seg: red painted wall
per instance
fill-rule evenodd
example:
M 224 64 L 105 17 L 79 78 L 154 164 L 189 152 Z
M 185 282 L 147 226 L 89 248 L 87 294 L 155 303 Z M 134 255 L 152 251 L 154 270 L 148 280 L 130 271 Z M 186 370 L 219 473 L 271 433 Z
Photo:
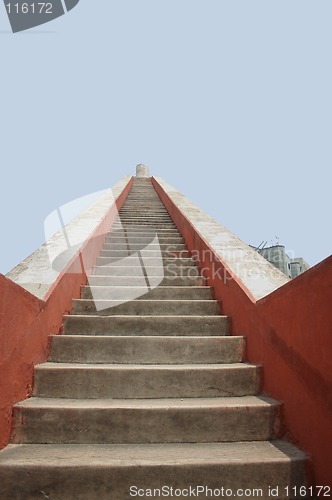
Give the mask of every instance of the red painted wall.
M 201 257 L 199 265 L 214 290 L 215 297 L 221 304 L 221 309 L 223 313 L 231 316 L 232 335 L 245 335 L 247 339 L 247 360 L 253 363 L 262 363 L 264 370 L 263 391 L 284 403 L 283 424 L 280 430 L 280 436 L 292 441 L 311 455 L 312 460 L 308 480 L 318 485 L 332 486 L 332 464 L 331 457 L 332 435 L 332 256 L 264 298 L 256 302 L 239 280 L 231 278 L 226 265 L 214 254 L 204 261 L 203 255 L 210 249 L 207 243 L 196 233 L 195 229 L 181 211 L 174 204 L 154 178 L 153 184 L 191 251 L 199 252 Z M 221 269 L 221 274 L 227 279 L 213 278 L 212 270 Z
M 131 179 L 107 214 L 68 265 L 65 271 L 61 274 L 42 301 L 15 283 L 0 274 L 0 421 L 0 449 L 8 444 L 11 429 L 13 404 L 30 396 L 32 391 L 33 383 L 34 366 L 47 360 L 49 352 L 49 336 L 57 334 L 61 331 L 63 314 L 71 311 L 73 298 L 80 298 L 81 286 L 86 283 L 86 274 L 95 263 L 105 240 L 106 233 L 110 228 L 117 214 L 117 210 L 121 207 L 127 196 L 133 181 L 132 177 Z M 84 272 L 80 265 L 84 262 Z

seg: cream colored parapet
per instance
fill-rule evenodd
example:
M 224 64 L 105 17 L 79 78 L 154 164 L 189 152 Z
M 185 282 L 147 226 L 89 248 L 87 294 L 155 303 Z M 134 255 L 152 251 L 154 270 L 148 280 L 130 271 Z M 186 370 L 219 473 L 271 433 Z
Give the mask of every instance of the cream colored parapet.
M 22 287 L 40 299 L 44 300 L 50 290 L 59 277 L 66 269 L 74 257 L 84 248 L 85 244 L 96 232 L 99 237 L 98 228 L 113 207 L 116 211 L 115 204 L 116 200 L 126 187 L 132 177 L 127 175 L 112 188 L 99 193 L 98 199 L 92 203 L 90 196 L 75 200 L 61 207 L 50 214 L 45 221 L 45 234 L 48 241 L 8 273 L 6 277 Z M 80 204 L 90 200 L 86 210 L 80 211 Z M 69 216 L 75 212 L 75 219 Z M 72 221 L 66 225 L 68 219 Z M 82 267 L 85 264 L 83 257 Z
M 211 250 L 218 258 L 234 279 L 243 284 L 242 288 L 251 295 L 254 301 L 261 299 L 289 281 L 290 279 L 249 246 L 190 201 L 173 187 L 159 177 L 154 178 L 166 194 L 182 214 L 186 218 L 193 229 L 207 243 Z

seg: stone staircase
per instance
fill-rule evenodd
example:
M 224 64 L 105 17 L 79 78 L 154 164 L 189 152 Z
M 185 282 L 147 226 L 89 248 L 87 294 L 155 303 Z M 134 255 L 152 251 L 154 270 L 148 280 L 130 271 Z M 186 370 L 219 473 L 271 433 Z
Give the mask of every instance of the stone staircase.
M 280 416 L 280 403 L 260 394 L 261 367 L 244 362 L 245 337 L 229 336 L 229 319 L 220 314 L 219 306 L 187 250 L 184 241 L 155 192 L 150 180 L 136 178 L 132 188 L 109 235 L 88 284 L 82 291 L 82 299 L 73 301 L 73 314 L 64 317 L 65 335 L 53 336 L 50 361 L 35 368 L 34 397 L 15 405 L 12 443 L 0 453 L 0 500 L 53 499 L 123 500 L 133 498 L 160 498 L 162 491 L 154 495 L 148 490 L 161 489 L 175 498 L 212 498 L 209 488 L 220 496 L 271 498 L 269 488 L 279 488 L 274 498 L 287 498 L 287 488 L 305 485 L 306 455 L 291 444 L 275 438 Z

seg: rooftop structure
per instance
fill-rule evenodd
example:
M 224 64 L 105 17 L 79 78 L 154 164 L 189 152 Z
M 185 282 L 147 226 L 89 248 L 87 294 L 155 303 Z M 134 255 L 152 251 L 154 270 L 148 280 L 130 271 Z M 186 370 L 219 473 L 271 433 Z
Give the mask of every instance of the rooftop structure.
M 290 278 L 294 278 L 301 274 L 310 268 L 309 264 L 302 258 L 292 258 L 286 253 L 285 246 L 279 244 L 268 247 L 256 248 L 252 246 L 256 251 L 283 273 Z

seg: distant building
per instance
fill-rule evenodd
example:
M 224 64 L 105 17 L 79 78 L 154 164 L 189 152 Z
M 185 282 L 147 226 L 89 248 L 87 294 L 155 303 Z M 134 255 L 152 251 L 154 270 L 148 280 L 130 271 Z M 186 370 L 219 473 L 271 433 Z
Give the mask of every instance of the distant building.
M 295 258 L 291 259 L 291 277 L 294 278 L 301 274 L 310 268 L 309 264 L 302 258 Z
M 273 246 L 268 247 L 258 248 L 251 246 L 253 248 L 263 256 L 267 260 L 286 275 L 291 278 L 295 278 L 300 274 L 309 269 L 310 267 L 306 261 L 302 258 L 291 258 L 286 254 L 285 246 L 277 244 Z

